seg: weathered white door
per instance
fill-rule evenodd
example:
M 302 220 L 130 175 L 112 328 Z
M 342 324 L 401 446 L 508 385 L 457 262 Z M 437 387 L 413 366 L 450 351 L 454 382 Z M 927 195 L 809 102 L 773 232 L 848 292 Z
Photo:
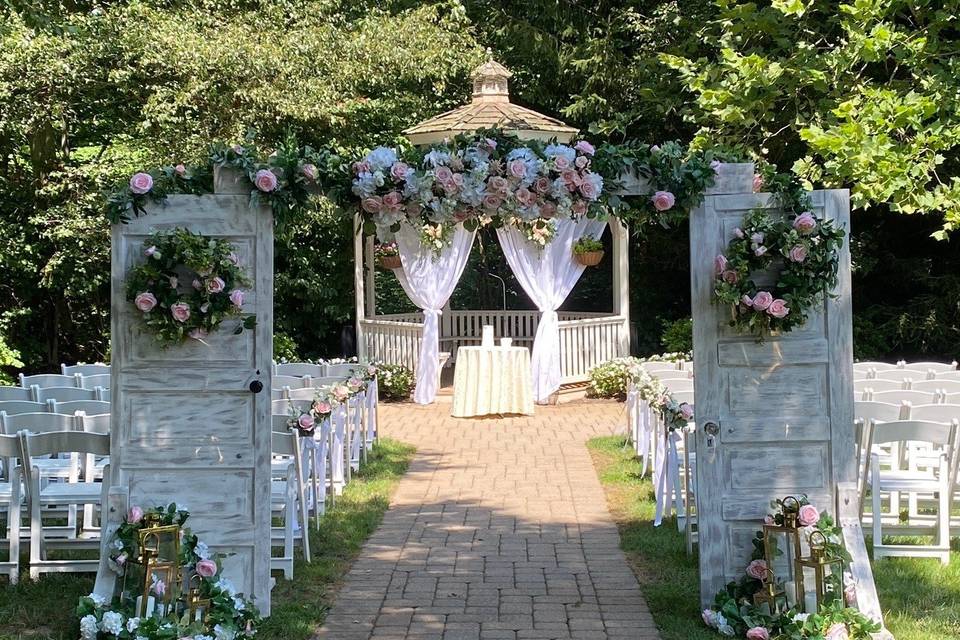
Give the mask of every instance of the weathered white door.
M 233 554 L 224 561 L 225 576 L 241 591 L 253 597 L 263 613 L 270 613 L 270 503 L 272 314 L 273 294 L 273 222 L 268 209 L 250 207 L 248 195 L 171 196 L 165 206 L 150 206 L 146 214 L 112 229 L 112 423 L 111 478 L 114 505 L 165 505 L 174 501 L 190 510 L 189 527 L 216 552 Z M 143 260 L 143 239 L 151 233 L 179 227 L 232 242 L 253 286 L 244 299 L 244 313 L 256 313 L 257 328 L 233 334 L 239 320 L 229 319 L 201 342 L 192 340 L 164 349 L 158 346 L 153 335 L 142 330 L 133 306 L 125 300 L 125 276 L 130 266 Z
M 713 304 L 714 257 L 723 252 L 745 213 L 758 206 L 772 206 L 769 194 L 707 196 L 703 204 L 690 215 L 691 268 L 696 390 L 697 501 L 702 602 L 707 605 L 726 582 L 742 575 L 753 547 L 750 541 L 768 510 L 770 499 L 805 493 L 818 508 L 835 512 L 837 483 L 856 481 L 853 422 L 852 343 L 849 245 L 845 241 L 840 256 L 839 286 L 802 328 L 758 342 L 753 336 L 737 334 L 728 324 L 731 309 Z M 849 203 L 846 189 L 812 192 L 814 214 L 833 220 L 849 232 Z M 759 283 L 773 282 L 774 273 L 754 279 Z

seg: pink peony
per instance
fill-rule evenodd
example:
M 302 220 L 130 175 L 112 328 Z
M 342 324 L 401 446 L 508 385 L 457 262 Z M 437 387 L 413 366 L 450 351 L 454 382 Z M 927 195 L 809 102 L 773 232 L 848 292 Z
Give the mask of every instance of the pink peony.
M 543 176 L 540 176 L 533 182 L 532 189 L 538 193 L 543 194 L 547 193 L 550 189 L 551 183 L 549 179 Z
M 185 176 L 186 172 L 186 168 L 184 164 L 180 163 L 174 167 L 174 171 L 177 175 L 182 177 Z
M 129 187 L 131 192 L 138 195 L 143 195 L 149 192 L 153 186 L 153 179 L 150 174 L 143 172 L 138 172 L 132 176 L 129 182 Z
M 146 313 L 150 312 L 157 304 L 157 299 L 151 292 L 144 292 L 139 294 L 135 297 L 134 304 L 141 312 Z
M 318 171 L 317 167 L 313 164 L 308 163 L 301 166 L 301 170 L 302 174 L 310 181 L 316 181 L 318 177 Z
M 453 176 L 453 173 L 449 167 L 445 166 L 441 166 L 436 168 L 435 173 L 436 180 L 439 182 L 444 183 L 451 181 Z
M 540 216 L 548 219 L 552 218 L 556 215 L 557 209 L 556 205 L 552 202 L 548 202 L 543 203 L 540 207 Z
M 142 508 L 134 504 L 129 510 L 127 516 L 127 523 L 136 523 L 140 522 L 144 515 Z
M 763 580 L 767 574 L 767 566 L 765 561 L 761 559 L 750 561 L 745 570 L 746 575 L 757 580 Z
M 499 209 L 502 204 L 502 198 L 495 194 L 489 193 L 484 196 L 482 201 L 484 207 L 490 210 L 495 210 Z M 518 198 L 519 201 L 519 195 Z
M 565 156 L 559 155 L 554 158 L 554 163 L 557 170 L 561 171 L 566 169 L 570 166 L 570 162 Z
M 382 199 L 378 196 L 371 196 L 364 198 L 361 202 L 362 209 L 368 213 L 374 214 L 379 213 L 382 207 Z
M 574 148 L 578 151 L 586 155 L 594 155 L 595 151 L 595 147 L 591 144 L 585 140 L 581 140 L 576 143 Z
M 812 232 L 816 227 L 818 223 L 811 212 L 804 212 L 795 219 L 793 223 L 793 228 L 797 230 L 800 234 L 806 235 Z
M 520 159 L 516 159 L 508 163 L 508 171 L 510 175 L 517 178 L 521 178 L 525 176 L 527 170 L 524 161 Z
M 802 262 L 806 259 L 807 255 L 807 249 L 802 245 L 796 245 L 789 250 L 788 256 L 791 261 L 798 263 Z
M 785 318 L 789 313 L 789 309 L 786 305 L 786 302 L 782 299 L 774 299 L 767 310 L 770 315 L 777 318 Z
M 673 207 L 675 203 L 675 197 L 671 192 L 665 191 L 657 191 L 652 197 L 651 199 L 654 206 L 657 211 L 666 211 Z
M 244 300 L 244 292 L 239 289 L 235 289 L 230 292 L 229 297 L 231 303 L 237 308 L 241 308 L 243 304 Z
M 204 578 L 211 578 L 217 574 L 217 565 L 213 560 L 203 559 L 196 562 L 196 573 Z
M 737 272 L 731 270 L 727 270 L 723 272 L 722 277 L 723 281 L 730 284 L 736 284 L 739 279 Z
M 755 174 L 753 178 L 752 185 L 752 189 L 754 193 L 762 191 L 764 184 L 763 177 L 759 174 Z
M 170 309 L 172 317 L 178 322 L 183 323 L 191 316 L 189 304 L 179 302 L 171 305 Z
M 209 293 L 219 293 L 223 291 L 225 286 L 225 282 L 219 277 L 214 277 L 207 281 L 206 288 Z
M 493 190 L 494 192 L 503 194 L 506 193 L 509 186 L 507 179 L 501 176 L 493 176 L 488 181 L 488 189 Z
M 305 431 L 312 431 L 315 425 L 315 421 L 312 415 L 308 413 L 304 413 L 299 416 L 297 420 L 297 424 L 299 428 Z
M 715 273 L 718 275 L 722 274 L 727 268 L 728 261 L 723 254 L 718 254 L 714 261 L 715 267 Z
M 595 200 L 599 195 L 597 187 L 594 182 L 587 180 L 583 180 L 579 187 L 580 193 L 586 198 L 590 200 Z
M 841 622 L 836 622 L 827 631 L 824 637 L 825 640 L 849 640 L 849 633 L 845 624 Z
M 319 414 L 323 415 L 328 414 L 332 411 L 332 407 L 329 402 L 323 401 L 317 401 L 313 406 L 315 411 Z
M 764 627 L 758 626 L 752 628 L 748 630 L 745 636 L 747 640 L 770 640 L 770 636 L 768 630 Z
M 261 169 L 255 173 L 254 184 L 258 190 L 268 193 L 274 191 L 278 185 L 277 176 L 272 171 L 265 169 Z
M 766 291 L 759 291 L 754 297 L 752 303 L 753 308 L 758 311 L 764 311 L 773 303 L 773 295 Z
M 814 505 L 810 504 L 807 504 L 800 507 L 797 518 L 797 521 L 800 526 L 812 526 L 818 523 L 820 518 L 820 513 Z

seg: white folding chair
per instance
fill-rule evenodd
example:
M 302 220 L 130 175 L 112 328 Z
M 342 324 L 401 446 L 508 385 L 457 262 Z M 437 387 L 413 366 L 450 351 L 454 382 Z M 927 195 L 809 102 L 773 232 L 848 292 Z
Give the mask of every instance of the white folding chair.
M 94 363 L 92 364 L 79 364 L 71 365 L 61 364 L 61 371 L 63 375 L 74 375 L 79 374 L 83 376 L 90 376 L 104 374 L 109 374 L 111 370 L 110 364 L 100 363 Z
M 345 379 L 353 375 L 355 371 L 362 366 L 358 363 L 338 363 L 334 364 L 327 364 L 325 376 L 339 379 L 341 382 Z
M 858 451 L 858 486 L 860 502 L 859 509 L 862 518 L 865 503 L 867 484 L 869 473 L 870 451 L 867 449 L 873 425 L 880 422 L 890 422 L 909 418 L 910 404 L 898 404 L 870 401 L 854 401 L 854 417 Z M 881 461 L 885 464 L 889 464 L 891 459 L 896 456 L 897 450 L 895 442 L 889 447 L 881 452 L 879 447 L 875 448 L 882 456 Z M 897 495 L 892 495 L 891 510 L 895 512 L 898 508 Z
M 309 376 L 314 378 L 318 378 L 326 376 L 326 365 L 307 363 L 280 363 L 275 366 L 274 375 L 278 375 L 300 377 Z
M 906 367 L 913 369 L 923 370 L 927 371 L 932 370 L 937 373 L 955 371 L 957 370 L 958 363 L 954 361 L 949 363 L 939 362 L 924 362 L 906 363 Z
M 915 390 L 940 392 L 941 396 L 948 393 L 960 393 L 960 380 L 940 379 L 928 380 L 913 383 L 911 389 Z
M 960 404 L 960 393 L 952 393 L 948 392 L 948 393 L 941 395 L 941 402 L 945 404 Z
M 106 456 L 110 453 L 110 439 L 109 435 L 76 431 L 56 431 L 45 433 L 34 433 L 20 431 L 20 443 L 21 457 L 30 515 L 31 536 L 30 555 L 30 578 L 37 579 L 42 573 L 85 572 L 96 572 L 100 559 L 76 559 L 52 560 L 47 557 L 47 550 L 55 547 L 68 548 L 99 548 L 99 538 L 76 538 L 67 540 L 48 537 L 42 521 L 45 508 L 52 506 L 64 506 L 103 505 L 107 503 L 108 483 L 74 482 L 54 482 L 42 485 L 40 469 L 35 464 L 40 456 L 69 453 L 75 461 L 79 455 L 86 459 L 88 454 Z M 90 473 L 90 469 L 83 469 L 84 476 Z
M 661 379 L 660 382 L 673 394 L 684 392 L 694 392 L 694 380 L 691 378 L 683 378 L 681 379 Z
M 0 386 L 0 401 L 35 401 L 33 394 L 31 389 L 27 388 L 8 386 Z
M 47 411 L 49 408 L 49 404 L 23 400 L 0 400 L 0 412 L 12 415 L 23 413 L 34 413 Z
M 85 400 L 99 400 L 98 394 L 96 389 L 85 389 L 77 387 L 52 387 L 42 388 L 37 386 L 33 386 L 34 400 L 38 402 L 45 402 L 52 400 L 63 402 Z
M 653 361 L 641 363 L 641 366 L 649 373 L 653 375 L 660 372 L 667 371 L 675 371 L 682 370 L 677 362 L 668 362 Z
M 289 387 L 293 389 L 309 386 L 305 384 L 304 378 L 299 376 L 281 375 L 275 375 L 272 379 L 272 387 L 277 388 Z
M 960 371 L 944 371 L 936 374 L 936 380 L 960 380 Z
M 24 388 L 38 387 L 42 388 L 53 387 L 79 387 L 78 379 L 76 375 L 49 374 L 40 374 L 27 376 L 21 373 L 19 376 L 20 386 Z
M 871 454 L 870 482 L 872 498 L 872 525 L 874 560 L 886 557 L 927 557 L 938 558 L 944 566 L 950 562 L 950 505 L 955 474 L 959 428 L 957 422 L 943 423 L 915 420 L 907 420 L 874 424 L 870 438 L 870 446 L 895 442 L 927 443 L 935 454 L 937 462 L 933 469 L 919 470 L 904 469 L 897 465 L 891 469 L 881 469 L 879 454 Z M 928 493 L 937 495 L 938 508 L 933 532 L 934 542 L 929 545 L 912 545 L 886 544 L 883 540 L 884 519 L 881 506 L 881 494 L 886 492 L 911 493 Z M 893 523 L 899 519 L 899 514 L 891 514 L 888 532 L 898 527 Z
M 914 369 L 893 368 L 884 370 L 876 369 L 876 378 L 904 382 L 910 381 L 915 382 L 932 378 L 934 374 L 930 371 Z
M 872 378 L 870 379 L 854 380 L 854 390 L 857 394 L 869 390 L 875 392 L 903 390 L 907 387 L 905 381 L 900 381 Z
M 272 430 L 272 451 L 275 456 L 289 457 L 291 461 L 287 465 L 285 476 L 282 480 L 271 480 L 271 511 L 283 519 L 283 527 L 279 532 L 273 531 L 272 540 L 281 539 L 283 546 L 283 557 L 271 556 L 271 570 L 282 570 L 286 579 L 293 579 L 295 540 L 299 539 L 305 561 L 309 563 L 311 559 L 301 453 L 298 432 L 291 430 L 284 433 Z
M 14 462 L 20 457 L 20 439 L 18 434 L 0 435 L 0 458 L 7 460 L 7 480 L 0 483 L 0 506 L 5 507 L 7 515 L 5 537 L 4 541 L 7 546 L 9 559 L 5 562 L 0 562 L 0 572 L 7 573 L 10 585 L 17 584 L 19 578 L 20 542 L 22 493 L 21 492 L 21 467 Z
M 884 370 L 893 368 L 897 368 L 898 364 L 893 364 L 876 361 L 865 361 L 863 362 L 855 362 L 853 365 L 853 369 L 855 373 L 865 373 L 867 378 L 875 378 L 877 369 Z
M 931 392 L 907 390 L 891 390 L 893 391 L 874 392 L 868 399 L 872 401 L 899 404 L 903 402 L 909 402 L 912 404 L 932 404 L 936 402 L 938 397 L 937 393 Z
M 673 369 L 674 370 L 662 370 L 651 373 L 652 377 L 659 379 L 662 383 L 668 380 L 687 379 L 692 379 L 689 371 Z
M 61 402 L 53 400 L 48 403 L 51 412 L 70 415 L 79 412 L 83 412 L 89 416 L 108 414 L 111 412 L 111 403 L 98 400 L 81 400 Z
M 365 415 L 366 435 L 366 446 L 371 447 L 378 441 L 379 437 L 378 423 L 377 421 L 379 406 L 379 391 L 377 378 L 375 377 L 368 381 L 366 397 Z
M 309 400 L 311 401 L 315 399 L 317 393 L 317 389 L 313 387 L 299 388 L 291 388 L 287 387 L 285 390 L 285 396 L 290 400 Z
M 105 374 L 87 375 L 78 374 L 79 378 L 80 386 L 85 389 L 95 389 L 99 387 L 106 388 L 111 388 L 111 377 L 109 373 Z

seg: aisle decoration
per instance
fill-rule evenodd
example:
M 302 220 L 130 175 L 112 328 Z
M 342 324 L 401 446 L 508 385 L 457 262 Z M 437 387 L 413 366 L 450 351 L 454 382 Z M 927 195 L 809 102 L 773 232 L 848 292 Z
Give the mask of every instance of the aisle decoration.
M 851 561 L 842 543 L 842 532 L 828 513 L 819 511 L 805 496 L 789 497 L 772 502 L 775 513 L 766 515 L 762 531 L 758 531 L 753 540 L 754 550 L 741 578 L 728 584 L 715 598 L 714 605 L 702 612 L 703 622 L 723 636 L 747 638 L 751 640 L 867 640 L 882 627 L 856 610 L 856 587 L 850 574 L 839 571 L 824 575 L 817 585 L 817 597 L 809 597 L 801 586 L 810 558 L 829 557 L 839 565 Z M 781 545 L 771 531 L 787 531 L 801 544 L 797 547 Z M 770 594 L 779 594 L 771 602 Z M 793 574 L 793 580 L 785 579 Z
M 762 338 L 772 331 L 788 332 L 806 321 L 811 311 L 838 283 L 839 253 L 846 233 L 831 222 L 817 217 L 810 211 L 802 209 L 777 220 L 767 209 L 753 209 L 745 216 L 741 227 L 736 228 L 725 252 L 715 258 L 715 299 L 718 304 L 730 305 L 733 315 L 730 324 L 739 330 Z M 775 286 L 760 286 L 754 280 L 757 273 L 771 270 L 777 273 Z
M 154 334 L 158 342 L 166 347 L 191 339 L 201 341 L 229 318 L 243 316 L 233 333 L 238 333 L 254 327 L 256 318 L 253 314 L 243 315 L 242 310 L 246 289 L 251 284 L 244 272 L 235 248 L 227 241 L 193 233 L 182 227 L 171 230 L 158 232 L 145 239 L 143 245 L 144 262 L 129 269 L 126 279 L 126 298 L 137 310 L 146 329 Z
M 80 640 L 171 640 L 190 637 L 194 640 L 236 640 L 253 637 L 260 620 L 257 608 L 222 575 L 222 556 L 210 552 L 209 548 L 184 526 L 190 513 L 176 504 L 144 510 L 137 506 L 131 507 L 118 528 L 111 547 L 110 565 L 118 575 L 118 594 L 110 604 L 94 593 L 79 599 Z
M 628 366 L 627 371 L 629 378 L 640 398 L 655 410 L 669 433 L 677 431 L 686 427 L 688 423 L 694 419 L 694 409 L 689 403 L 677 401 L 662 382 L 655 376 L 650 374 L 643 366 L 643 361 L 637 361 Z

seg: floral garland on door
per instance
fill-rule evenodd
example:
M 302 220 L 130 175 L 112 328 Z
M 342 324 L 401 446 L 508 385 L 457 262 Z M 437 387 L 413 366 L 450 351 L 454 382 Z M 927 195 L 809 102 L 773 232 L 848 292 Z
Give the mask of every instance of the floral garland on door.
M 733 315 L 730 324 L 741 331 L 763 337 L 772 331 L 787 332 L 807 321 L 810 312 L 838 283 L 839 253 L 846 233 L 831 222 L 817 217 L 808 210 L 776 220 L 767 209 L 758 208 L 751 211 L 745 216 L 741 227 L 736 228 L 725 252 L 715 258 L 715 299 L 717 303 L 730 305 Z M 777 270 L 777 279 L 773 286 L 760 286 L 752 279 L 757 272 Z
M 189 338 L 201 341 L 210 333 L 216 331 L 225 319 L 242 315 L 246 287 L 251 284 L 244 272 L 235 249 L 229 242 L 193 233 L 182 228 L 157 232 L 143 242 L 144 262 L 131 268 L 126 277 L 126 298 L 137 310 L 144 325 L 165 348 Z M 255 314 L 244 315 L 234 333 L 255 327 Z

